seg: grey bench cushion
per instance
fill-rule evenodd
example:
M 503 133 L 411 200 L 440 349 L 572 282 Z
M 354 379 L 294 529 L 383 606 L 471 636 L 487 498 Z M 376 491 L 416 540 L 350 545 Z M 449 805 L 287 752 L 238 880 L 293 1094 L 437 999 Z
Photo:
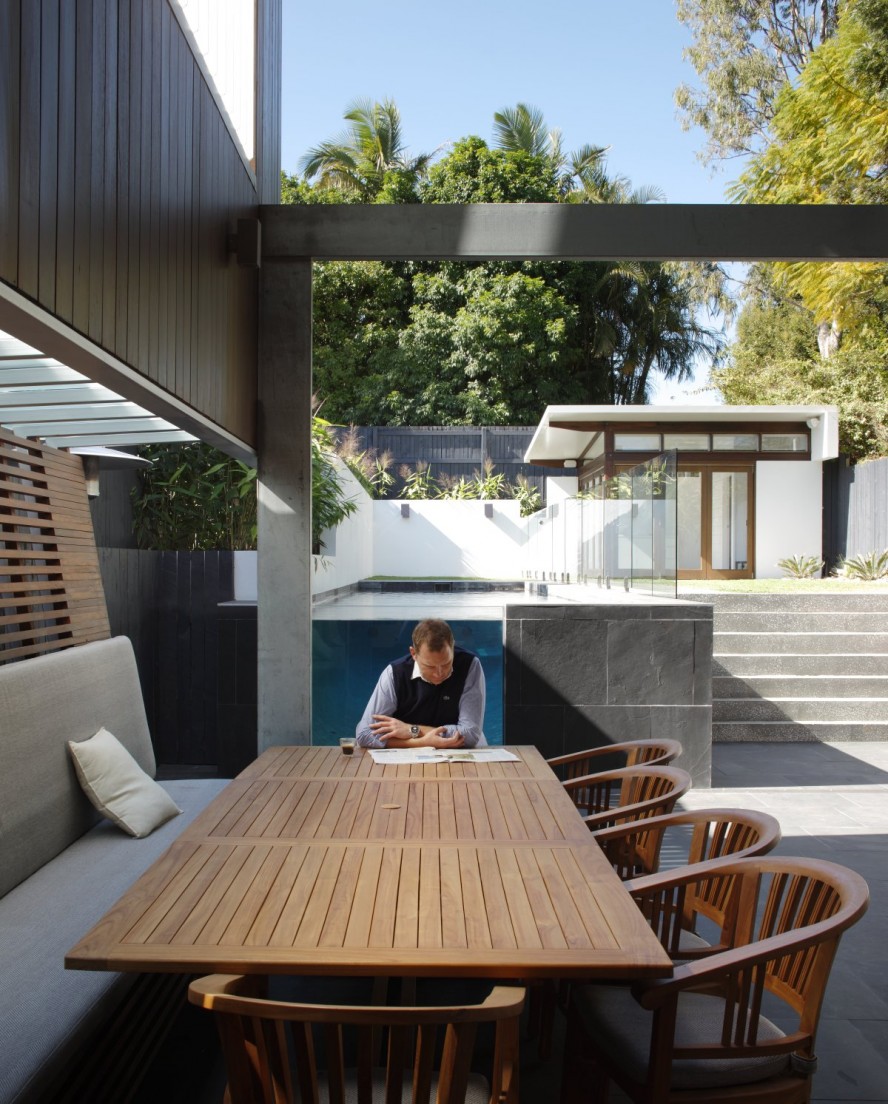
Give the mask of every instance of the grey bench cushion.
M 48 655 L 0 666 L 0 894 L 4 893 L 36 871 L 99 821 L 99 817 L 81 790 L 67 749 L 67 740 L 87 740 L 103 726 L 113 733 L 149 775 L 155 775 L 155 762 L 132 645 L 125 636 L 85 644 Z
M 163 782 L 164 787 L 184 811 L 145 839 L 132 839 L 105 820 L 0 899 L 0 1103 L 7 1104 L 29 1095 L 45 1064 L 56 1067 L 118 1001 L 136 975 L 64 970 L 63 956 L 221 790 L 227 780 L 205 779 Z

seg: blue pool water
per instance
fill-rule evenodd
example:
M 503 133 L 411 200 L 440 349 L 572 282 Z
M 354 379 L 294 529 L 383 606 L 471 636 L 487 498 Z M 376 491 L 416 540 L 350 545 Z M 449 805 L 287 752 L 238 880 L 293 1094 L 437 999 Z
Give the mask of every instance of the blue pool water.
M 334 746 L 341 737 L 353 734 L 379 675 L 389 662 L 407 653 L 416 619 L 406 620 L 316 620 L 313 624 L 313 743 Z M 485 674 L 487 693 L 484 731 L 489 744 L 503 744 L 503 625 L 501 620 L 463 620 L 447 618 L 458 644 L 476 653 L 480 658 Z

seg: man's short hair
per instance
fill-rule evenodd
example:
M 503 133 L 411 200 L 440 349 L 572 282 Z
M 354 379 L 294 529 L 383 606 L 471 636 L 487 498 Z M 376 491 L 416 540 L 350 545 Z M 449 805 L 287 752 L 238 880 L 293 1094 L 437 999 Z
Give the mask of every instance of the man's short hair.
M 454 648 L 454 638 L 453 633 L 448 623 L 439 619 L 424 619 L 415 626 L 412 635 L 412 643 L 415 650 L 419 652 L 424 644 L 430 652 L 439 652 L 448 647 Z

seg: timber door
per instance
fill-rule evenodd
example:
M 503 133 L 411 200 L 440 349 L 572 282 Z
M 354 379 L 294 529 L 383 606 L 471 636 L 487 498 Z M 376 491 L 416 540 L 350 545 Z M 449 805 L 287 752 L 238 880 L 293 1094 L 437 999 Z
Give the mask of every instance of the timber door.
M 677 507 L 678 522 L 677 545 L 678 578 L 752 578 L 754 573 L 753 553 L 754 543 L 753 524 L 754 464 L 716 464 L 678 470 Z

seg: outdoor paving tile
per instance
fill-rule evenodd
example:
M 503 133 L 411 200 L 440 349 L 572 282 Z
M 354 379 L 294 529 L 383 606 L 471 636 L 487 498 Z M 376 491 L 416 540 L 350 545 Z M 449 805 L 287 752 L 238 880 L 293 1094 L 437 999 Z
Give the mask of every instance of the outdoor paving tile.
M 812 1101 L 834 1100 L 839 1101 L 885 1101 L 888 1097 L 888 1064 L 884 1056 L 888 1050 L 888 1024 L 881 1023 L 882 1031 L 872 1021 L 867 1024 L 866 1033 L 862 1029 L 862 1023 L 830 1018 L 825 1015 L 820 1024 L 817 1041 L 819 1068 L 814 1080 Z

